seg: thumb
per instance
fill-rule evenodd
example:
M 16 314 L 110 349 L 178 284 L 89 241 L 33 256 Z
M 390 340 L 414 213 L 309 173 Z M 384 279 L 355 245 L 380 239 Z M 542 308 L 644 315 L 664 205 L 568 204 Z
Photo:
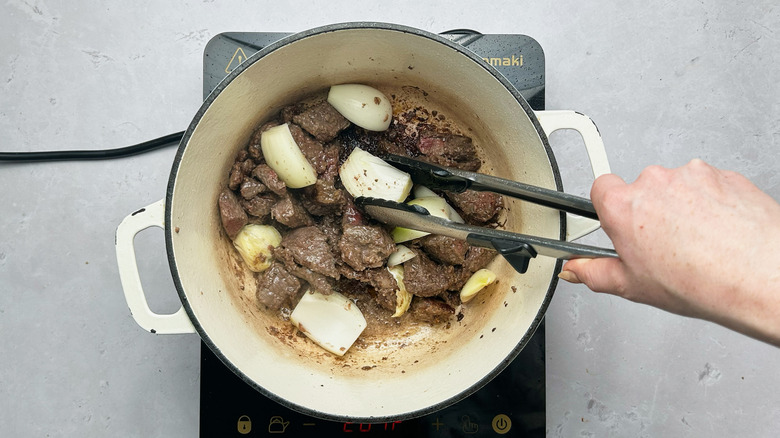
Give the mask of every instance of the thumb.
M 617 258 L 603 258 L 587 259 L 583 258 L 570 260 L 565 263 L 559 276 L 559 278 L 572 283 L 583 283 L 591 290 L 597 292 L 609 293 L 614 295 L 623 296 L 627 289 L 628 279 L 627 272 L 625 266 L 621 260 Z

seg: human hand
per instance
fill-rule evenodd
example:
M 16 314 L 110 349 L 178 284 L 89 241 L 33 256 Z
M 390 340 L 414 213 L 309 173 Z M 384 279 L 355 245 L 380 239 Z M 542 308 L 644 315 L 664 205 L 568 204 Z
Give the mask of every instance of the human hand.
M 605 232 L 612 240 L 619 259 L 577 259 L 566 262 L 560 277 L 565 280 L 586 285 L 593 291 L 609 293 L 682 315 L 709 320 L 758 339 L 780 346 L 780 239 L 780 205 L 740 174 L 717 169 L 699 160 L 694 160 L 678 169 L 667 169 L 657 166 L 647 167 L 631 185 L 612 174 L 599 177 L 592 186 L 591 197 Z

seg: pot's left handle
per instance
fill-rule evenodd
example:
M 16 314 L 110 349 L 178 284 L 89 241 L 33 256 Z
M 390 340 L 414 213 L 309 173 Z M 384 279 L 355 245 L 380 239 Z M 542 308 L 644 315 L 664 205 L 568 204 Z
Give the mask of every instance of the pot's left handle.
M 603 141 L 596 125 L 588 116 L 574 111 L 564 110 L 557 110 L 553 111 L 537 111 L 535 114 L 547 136 L 553 132 L 562 129 L 574 129 L 581 135 L 587 151 L 594 178 L 611 172 Z M 598 229 L 601 225 L 598 221 L 570 214 L 567 214 L 567 240 L 572 241 L 584 236 Z
M 120 278 L 126 300 L 133 318 L 145 330 L 158 334 L 173 334 L 194 333 L 195 329 L 183 307 L 172 314 L 156 314 L 150 308 L 142 287 L 135 254 L 134 239 L 137 233 L 151 227 L 164 228 L 164 199 L 156 202 L 138 210 L 124 218 L 117 228 L 115 240 L 116 252 Z

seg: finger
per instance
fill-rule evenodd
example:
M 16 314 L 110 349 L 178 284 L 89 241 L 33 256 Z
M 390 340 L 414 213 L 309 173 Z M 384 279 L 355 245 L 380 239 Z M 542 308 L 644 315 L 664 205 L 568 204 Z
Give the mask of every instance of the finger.
M 590 289 L 595 292 L 602 292 L 625 297 L 627 291 L 628 279 L 627 272 L 623 263 L 620 259 L 614 258 L 597 258 L 595 259 L 577 259 L 568 261 L 563 267 L 562 273 L 558 276 L 567 281 L 574 283 L 583 283 Z
M 595 207 L 602 206 L 607 194 L 612 192 L 616 189 L 622 188 L 627 185 L 622 178 L 614 174 L 605 174 L 597 177 L 592 186 L 590 195 Z

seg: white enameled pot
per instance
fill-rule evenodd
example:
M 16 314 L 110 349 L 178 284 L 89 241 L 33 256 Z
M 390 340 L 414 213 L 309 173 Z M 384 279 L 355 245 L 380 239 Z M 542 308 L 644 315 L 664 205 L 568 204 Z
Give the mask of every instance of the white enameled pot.
M 243 266 L 222 230 L 216 202 L 237 151 L 245 146 L 256 125 L 277 115 L 281 108 L 338 83 L 366 83 L 394 95 L 408 105 L 422 105 L 446 115 L 448 121 L 468 132 L 481 150 L 482 172 L 562 191 L 559 172 L 547 136 L 556 129 L 576 129 L 582 134 L 595 175 L 610 172 L 600 135 L 590 119 L 572 111 L 534 112 L 508 81 L 468 49 L 436 35 L 403 26 L 378 23 L 349 23 L 327 26 L 292 35 L 261 50 L 239 66 L 208 96 L 186 131 L 174 161 L 165 198 L 128 215 L 117 229 L 116 246 L 122 284 L 131 313 L 142 328 L 157 334 L 196 332 L 223 362 L 252 387 L 281 404 L 313 416 L 340 421 L 373 422 L 400 420 L 427 414 L 466 398 L 502 371 L 523 348 L 541 322 L 556 286 L 561 261 L 540 256 L 531 261 L 527 274 L 519 275 L 500 256 L 490 265 L 500 280 L 462 308 L 463 318 L 444 327 L 414 327 L 376 339 L 369 338 L 342 357 L 333 356 L 302 337 L 296 335 L 289 324 L 259 309 L 254 298 L 254 278 Z M 152 226 L 164 228 L 171 273 L 183 307 L 172 315 L 160 315 L 149 310 L 139 278 L 133 245 L 135 233 Z M 509 199 L 505 229 L 556 239 L 572 239 L 597 227 L 594 222 L 579 222 L 573 227 L 559 211 Z

